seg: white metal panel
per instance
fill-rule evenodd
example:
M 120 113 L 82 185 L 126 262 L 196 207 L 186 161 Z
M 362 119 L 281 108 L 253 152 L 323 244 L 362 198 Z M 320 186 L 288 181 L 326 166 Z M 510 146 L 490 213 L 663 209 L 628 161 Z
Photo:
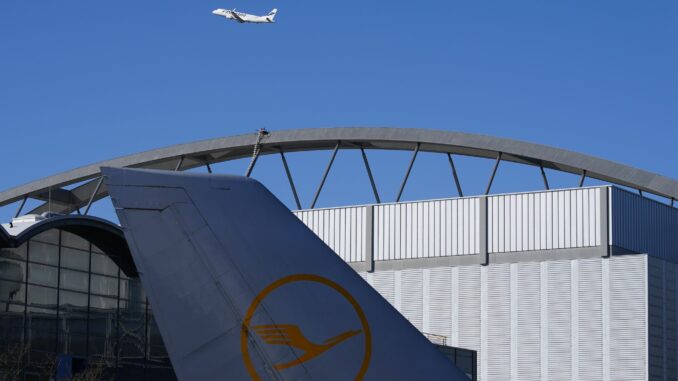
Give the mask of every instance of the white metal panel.
M 591 229 L 599 223 L 598 214 L 592 211 L 599 202 L 599 188 L 584 188 L 579 189 L 493 196 L 489 197 L 488 204 L 488 250 L 492 253 L 573 248 L 596 246 L 599 232 Z
M 303 222 L 336 253 L 347 262 L 358 262 L 365 261 L 365 243 L 366 235 L 363 233 L 366 228 L 366 207 L 349 207 L 345 208 L 322 209 L 295 211 L 295 215 Z
M 429 281 L 428 306 L 429 310 L 428 314 L 429 318 L 427 333 L 430 333 L 446 337 L 446 341 L 447 345 L 451 345 L 450 335 L 452 323 L 452 269 L 446 267 L 430 269 L 428 283 Z
M 517 366 L 515 381 L 537 381 L 541 379 L 540 369 L 541 365 L 541 310 L 540 301 L 542 293 L 540 267 L 540 263 L 517 263 L 517 270 L 516 279 L 511 279 L 517 283 L 516 289 L 517 293 L 516 320 L 516 336 L 517 344 L 515 349 Z
M 488 266 L 487 287 L 487 320 L 483 322 L 487 329 L 487 370 L 488 380 L 506 381 L 510 380 L 511 358 L 511 318 L 510 309 L 511 305 L 510 284 L 510 266 L 507 264 Z
M 647 327 L 647 271 L 646 262 L 647 256 L 643 255 L 611 257 L 609 261 L 609 304 L 610 324 L 609 328 L 610 352 L 610 381 L 647 380 Z
M 421 331 L 423 331 L 423 269 L 410 269 L 401 271 L 401 280 L 402 284 L 401 289 L 401 301 L 400 312 L 416 327 Z
M 548 263 L 548 351 L 548 376 L 549 380 L 569 380 L 572 378 L 571 371 L 571 349 L 572 345 L 571 340 L 571 266 L 570 261 L 557 261 Z
M 374 233 L 374 241 L 375 259 L 380 261 L 389 260 L 477 254 L 479 249 L 479 198 L 453 199 L 381 205 L 375 206 Z
M 576 315 L 573 313 L 578 333 L 577 338 L 576 351 L 573 347 L 573 353 L 578 363 L 576 367 L 577 375 L 575 379 L 591 381 L 603 381 L 603 328 L 602 299 L 603 295 L 602 272 L 602 260 L 597 258 L 578 261 L 577 277 L 576 281 L 577 287 L 576 291 L 577 303 L 576 307 L 577 311 Z

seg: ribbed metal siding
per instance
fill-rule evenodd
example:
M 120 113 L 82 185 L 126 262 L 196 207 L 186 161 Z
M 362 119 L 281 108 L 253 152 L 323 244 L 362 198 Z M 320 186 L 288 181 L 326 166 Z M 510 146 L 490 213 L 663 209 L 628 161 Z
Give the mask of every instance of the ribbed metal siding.
M 434 257 L 477 254 L 479 250 L 479 198 L 463 198 L 462 199 L 440 200 L 382 205 L 375 206 L 374 213 L 374 239 L 375 261 L 389 260 Z
M 488 197 L 488 252 L 495 253 L 572 248 L 598 246 L 600 242 L 600 188 L 585 188 L 569 190 L 494 196 Z
M 647 253 L 653 256 L 678 262 L 678 210 L 669 206 L 618 188 L 611 188 L 611 199 L 612 233 L 610 239 L 611 244 L 639 253 Z
M 323 209 L 299 211 L 294 212 L 300 219 L 346 262 L 357 262 L 364 261 L 366 257 L 365 253 L 366 225 L 366 207 L 344 207 L 346 208 Z
M 639 381 L 648 379 L 647 368 L 648 335 L 647 324 L 648 305 L 647 290 L 648 275 L 647 271 L 647 255 L 630 255 L 628 256 L 612 257 L 609 261 L 609 370 L 611 381 Z
M 633 381 L 647 379 L 647 272 L 645 255 L 630 255 L 608 258 L 596 258 L 535 263 L 524 262 L 484 266 L 441 267 L 421 270 L 377 271 L 371 277 L 373 286 L 424 332 L 446 336 L 450 345 L 479 351 L 478 373 L 483 381 L 506 380 L 520 381 L 539 380 Z M 674 323 L 656 324 L 666 334 L 661 346 L 669 348 L 675 335 L 669 327 Z M 664 303 L 666 316 L 675 316 L 668 303 Z M 666 358 L 654 356 L 662 363 L 674 361 L 667 354 Z M 669 275 L 665 277 L 669 283 L 676 280 Z
M 648 261 L 649 275 L 648 286 L 649 308 L 649 379 L 654 380 L 676 380 L 678 376 L 677 364 L 678 360 L 677 348 L 678 334 L 678 323 L 676 313 L 677 294 L 676 287 L 678 266 L 674 263 L 656 258 L 650 257 Z

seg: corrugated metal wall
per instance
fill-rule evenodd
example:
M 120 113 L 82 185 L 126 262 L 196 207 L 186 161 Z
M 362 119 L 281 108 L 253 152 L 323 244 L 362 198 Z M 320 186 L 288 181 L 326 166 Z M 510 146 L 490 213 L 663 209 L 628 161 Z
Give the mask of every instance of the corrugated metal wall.
M 584 188 L 570 190 L 489 196 L 488 201 L 488 250 L 492 253 L 572 248 L 596 246 L 600 245 L 600 191 L 606 188 Z
M 649 305 L 649 380 L 670 380 L 674 381 L 678 379 L 678 320 L 676 308 L 678 302 L 677 285 L 677 264 L 652 257 L 649 260 L 649 276 L 648 283 Z
M 507 380 L 523 381 L 538 380 L 634 381 L 646 379 L 647 349 L 647 255 L 618 256 L 620 257 L 553 261 L 537 263 L 525 262 L 484 266 L 467 266 L 395 271 L 379 271 L 366 275 L 366 279 L 416 326 L 425 332 L 445 336 L 449 345 L 479 351 L 478 373 L 482 381 Z
M 374 247 L 375 261 L 420 258 L 475 254 L 479 254 L 479 198 L 462 198 L 456 199 L 427 201 L 379 205 L 374 207 Z
M 348 207 L 328 209 L 321 209 L 298 211 L 294 212 L 297 216 L 346 262 L 358 262 L 366 260 L 366 231 L 367 227 L 366 220 L 366 210 L 368 207 L 362 206 L 360 207 Z
M 611 188 L 611 228 L 610 244 L 640 253 L 647 253 L 653 256 L 673 261 L 678 261 L 678 209 L 618 188 Z

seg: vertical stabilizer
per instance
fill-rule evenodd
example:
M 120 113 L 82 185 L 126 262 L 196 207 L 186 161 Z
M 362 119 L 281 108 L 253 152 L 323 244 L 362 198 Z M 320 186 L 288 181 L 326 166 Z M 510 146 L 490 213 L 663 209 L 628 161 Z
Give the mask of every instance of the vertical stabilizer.
M 384 299 L 330 249 L 260 183 L 244 177 L 192 174 L 146 170 L 103 168 L 102 172 L 177 376 L 183 381 L 198 380 L 467 380 L 465 376 Z

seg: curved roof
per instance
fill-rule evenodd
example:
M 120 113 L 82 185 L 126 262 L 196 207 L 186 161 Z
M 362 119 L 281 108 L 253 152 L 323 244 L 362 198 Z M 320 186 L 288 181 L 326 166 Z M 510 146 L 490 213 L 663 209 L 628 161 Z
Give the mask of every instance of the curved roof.
M 341 149 L 355 149 L 361 146 L 368 149 L 412 150 L 418 143 L 421 151 L 448 153 L 478 157 L 495 158 L 501 153 L 501 160 L 539 166 L 577 174 L 586 171 L 587 177 L 630 187 L 667 198 L 678 199 L 678 181 L 656 174 L 596 157 L 538 144 L 488 136 L 455 132 L 421 129 L 348 127 L 289 130 L 271 132 L 262 142 L 261 154 L 314 150 L 333 149 L 338 143 Z M 209 163 L 215 163 L 252 156 L 255 140 L 254 134 L 243 135 L 206 140 L 147 151 L 85 166 L 38 180 L 0 193 L 0 206 L 28 197 L 44 200 L 51 199 L 51 212 L 69 213 L 87 204 L 94 193 L 93 201 L 108 195 L 104 185 L 99 184 L 100 167 L 107 166 L 175 170 L 179 164 L 181 170 L 193 168 Z M 68 185 L 89 180 L 71 190 L 63 189 Z M 48 211 L 44 204 L 30 212 L 37 213 Z
M 91 242 L 112 258 L 121 269 L 129 276 L 137 276 L 137 271 L 123 233 L 120 227 L 104 219 L 90 216 L 55 216 L 36 222 L 12 237 L 0 225 L 0 247 L 17 247 L 39 234 L 51 229 L 60 229 L 77 235 Z M 4 243 L 2 237 L 5 237 Z

